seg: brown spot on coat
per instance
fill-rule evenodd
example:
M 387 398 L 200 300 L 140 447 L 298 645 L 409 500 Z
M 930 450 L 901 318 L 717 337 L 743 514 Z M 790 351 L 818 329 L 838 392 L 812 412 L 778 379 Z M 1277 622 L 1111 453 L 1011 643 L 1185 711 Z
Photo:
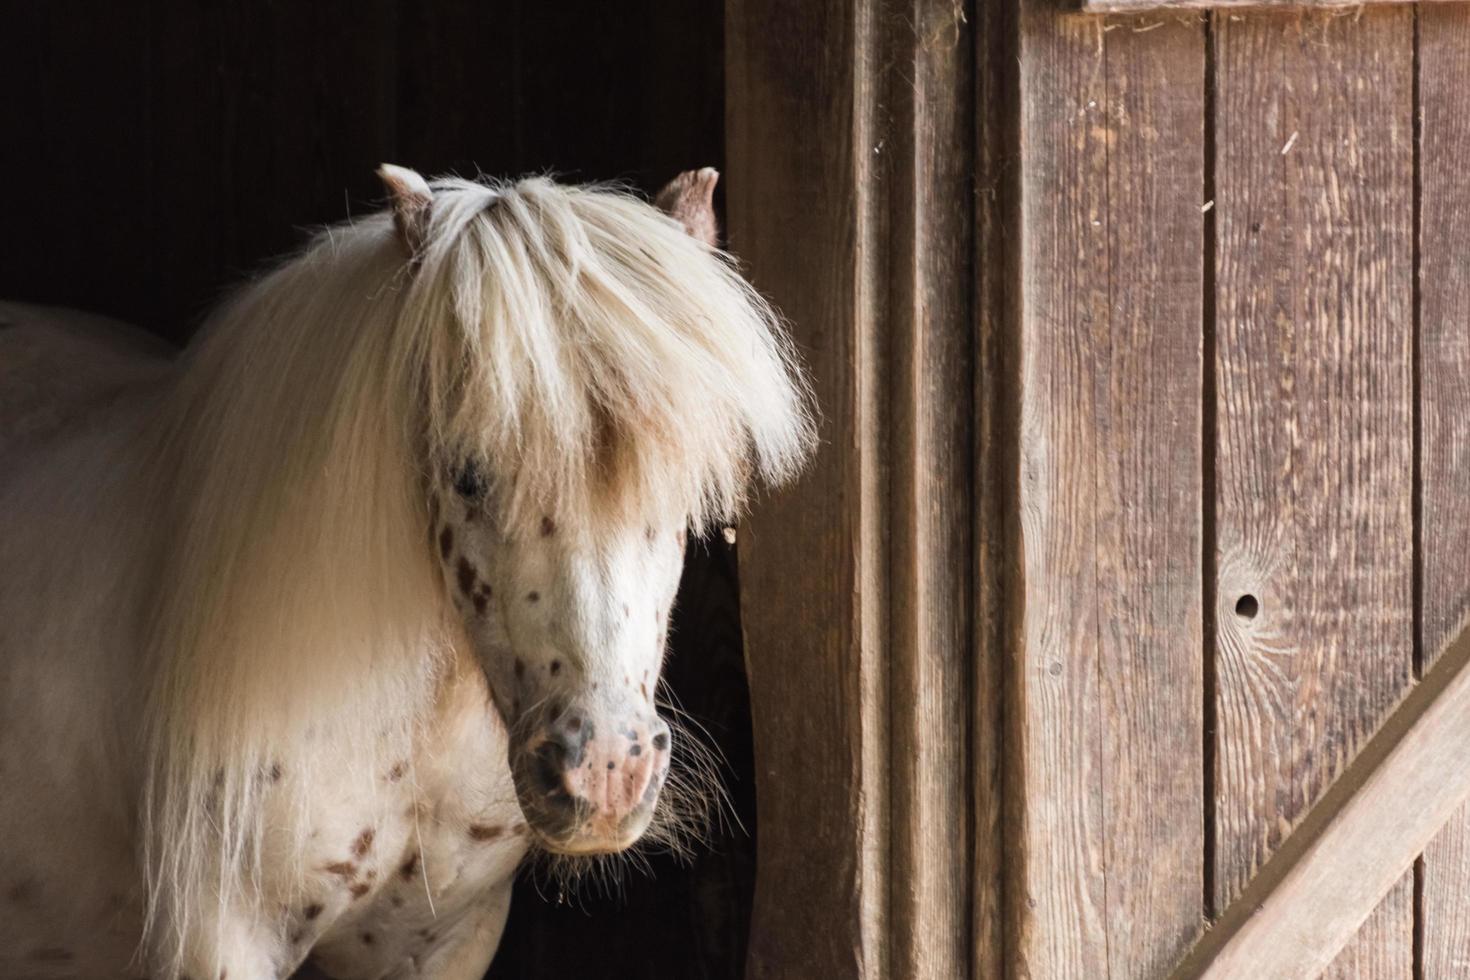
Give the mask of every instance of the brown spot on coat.
M 465 558 L 460 557 L 457 567 L 457 582 L 462 593 L 467 597 L 472 597 L 476 574 L 475 569 Z
M 269 773 L 270 782 L 274 783 L 279 782 L 282 776 L 283 772 L 281 765 L 278 763 L 272 763 Z
M 321 915 L 324 910 L 323 904 L 318 903 L 310 903 L 303 910 L 303 915 L 306 920 L 314 920 Z
M 373 828 L 366 828 L 354 839 L 351 849 L 352 854 L 359 859 L 365 856 L 372 846 L 375 836 L 375 832 Z
M 322 870 L 341 877 L 354 878 L 357 876 L 357 866 L 351 862 L 334 862 L 323 866 Z
M 554 534 L 556 530 L 555 522 L 548 516 L 543 516 L 540 527 L 542 537 L 548 537 Z
M 484 594 L 476 593 L 472 600 L 473 605 L 477 614 L 483 615 L 485 611 L 487 602 L 487 598 Z
M 480 842 L 492 841 L 500 836 L 503 831 L 502 827 L 498 825 L 485 825 L 473 824 L 468 827 L 468 834 L 471 839 Z
M 371 884 L 364 882 L 360 882 L 353 885 L 349 890 L 354 900 L 362 898 L 371 889 Z
M 527 594 L 527 600 L 532 603 L 538 602 L 540 598 L 540 593 L 536 591 L 532 591 Z
M 360 937 L 362 944 L 372 946 L 376 940 L 372 932 L 363 932 Z
M 406 773 L 406 762 L 398 762 L 391 767 L 387 774 L 388 780 L 395 782 L 401 779 Z
M 447 525 L 445 525 L 439 535 L 438 539 L 440 552 L 442 560 L 447 561 L 452 551 L 453 545 L 453 536 L 452 529 Z
M 399 869 L 399 873 L 402 878 L 406 880 L 411 880 L 417 873 L 420 856 L 418 852 L 414 852 L 403 864 Z

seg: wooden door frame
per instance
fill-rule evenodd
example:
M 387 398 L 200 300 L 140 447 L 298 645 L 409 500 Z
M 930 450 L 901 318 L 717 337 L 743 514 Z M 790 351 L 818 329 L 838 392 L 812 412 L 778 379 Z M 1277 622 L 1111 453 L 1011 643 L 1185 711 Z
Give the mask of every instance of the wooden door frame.
M 990 976 L 998 965 L 999 783 L 995 659 L 975 637 L 995 633 L 997 598 L 976 569 L 994 543 L 991 494 L 976 490 L 992 388 L 978 396 L 979 359 L 995 356 L 976 329 L 974 10 L 936 2 L 732 0 L 727 9 L 727 195 L 730 241 L 755 283 L 790 319 L 823 415 L 822 445 L 812 468 L 795 486 L 761 502 L 740 533 L 741 584 L 758 779 L 758 872 L 748 971 L 751 977 Z

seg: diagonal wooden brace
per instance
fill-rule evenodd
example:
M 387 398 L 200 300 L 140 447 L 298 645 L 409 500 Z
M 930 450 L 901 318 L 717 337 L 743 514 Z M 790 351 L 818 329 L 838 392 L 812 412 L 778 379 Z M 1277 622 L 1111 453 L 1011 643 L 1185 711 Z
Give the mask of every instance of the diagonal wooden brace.
M 1319 975 L 1470 793 L 1470 628 L 1464 627 L 1422 680 L 1411 690 L 1341 776 L 1173 973 L 1174 980 L 1256 980 L 1267 977 L 1305 980 Z

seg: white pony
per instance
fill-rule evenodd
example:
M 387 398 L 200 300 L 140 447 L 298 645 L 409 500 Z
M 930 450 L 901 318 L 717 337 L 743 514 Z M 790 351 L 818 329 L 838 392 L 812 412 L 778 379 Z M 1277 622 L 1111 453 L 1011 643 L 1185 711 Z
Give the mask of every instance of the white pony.
M 513 876 L 527 853 L 602 854 L 678 829 L 663 813 L 679 779 L 669 729 L 653 702 L 686 536 L 737 511 L 752 479 L 781 480 L 796 471 L 814 442 L 806 389 L 775 315 L 713 246 L 712 169 L 681 175 L 653 206 L 609 188 L 443 180 L 430 186 L 411 170 L 383 167 L 392 210 L 323 232 L 302 254 L 240 291 L 176 361 L 93 326 L 57 325 L 45 311 L 0 305 L 0 427 L 0 978 L 275 980 L 309 965 L 330 978 L 479 978 L 499 944 Z

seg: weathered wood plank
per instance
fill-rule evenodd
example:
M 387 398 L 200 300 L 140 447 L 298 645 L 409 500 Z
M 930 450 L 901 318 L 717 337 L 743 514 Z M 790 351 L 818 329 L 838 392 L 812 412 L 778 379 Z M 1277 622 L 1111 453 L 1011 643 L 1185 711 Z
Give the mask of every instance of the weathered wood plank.
M 871 303 L 878 249 L 873 202 L 871 21 L 864 0 L 800 6 L 772 0 L 739 0 L 727 6 L 727 202 L 731 247 L 745 259 L 753 282 L 783 308 L 809 361 L 811 381 L 824 416 L 821 451 L 799 483 L 764 502 L 741 530 L 741 585 L 758 780 L 758 867 L 748 964 L 750 977 L 881 977 L 886 955 L 881 917 L 886 905 L 886 670 L 877 649 L 884 630 L 878 449 L 877 317 Z
M 1344 767 L 1412 679 L 1411 397 L 1412 247 L 1412 11 L 1383 7 L 1354 18 L 1292 14 L 1216 17 L 1217 539 L 1215 902 L 1227 906 Z M 1406 876 L 1374 914 L 1366 936 L 1345 948 L 1329 975 L 1364 978 L 1408 976 L 1412 957 L 1412 886 Z
M 896 980 L 964 976 L 970 960 L 969 746 L 965 738 L 970 704 L 972 513 L 971 451 L 974 421 L 972 250 L 975 224 L 971 206 L 974 155 L 973 46 L 966 18 L 951 0 L 909 0 L 886 8 L 884 39 L 888 113 L 880 158 L 887 161 L 888 291 L 887 315 L 890 499 L 890 800 L 889 975 Z
M 1363 0 L 1081 0 L 1081 9 L 1089 13 L 1121 13 L 1132 14 L 1145 13 L 1166 14 L 1172 11 L 1217 9 L 1242 10 L 1256 9 L 1264 11 L 1290 9 L 1306 12 L 1312 11 L 1352 9 L 1363 6 Z M 1370 0 L 1375 5 L 1416 3 L 1426 7 L 1461 2 L 1463 0 Z
M 1201 408 L 1202 189 L 1204 148 L 1204 49 L 1201 23 L 1173 21 L 1154 31 L 1111 30 L 1040 0 L 1025 0 L 1021 22 L 1022 339 L 1020 444 L 1024 611 L 1018 675 L 1023 688 L 1013 749 L 1022 817 L 1011 858 L 1019 862 L 1014 969 L 1033 977 L 1151 976 L 1175 962 L 1201 928 L 1202 866 Z
M 1344 772 L 1174 974 L 1175 980 L 1251 980 L 1262 977 L 1314 978 L 1330 967 L 1341 974 L 1343 962 L 1337 951 L 1366 937 L 1359 930 L 1402 879 L 1420 851 L 1470 795 L 1470 768 L 1460 763 L 1470 741 L 1470 629 L 1459 633 L 1421 683 L 1412 689 Z M 1380 969 L 1404 964 L 1379 957 Z
M 1470 119 L 1465 110 L 1466 80 L 1470 71 L 1470 7 L 1462 5 L 1423 7 L 1419 13 L 1418 77 L 1420 114 L 1419 168 L 1420 190 L 1419 248 L 1420 346 L 1420 473 L 1421 647 L 1430 663 L 1470 608 L 1470 584 L 1466 557 L 1470 552 L 1470 521 L 1466 517 L 1470 494 L 1470 305 L 1470 278 L 1465 273 L 1465 229 L 1470 221 L 1470 170 L 1464 163 L 1470 152 Z M 1470 972 L 1470 812 L 1463 807 L 1424 852 L 1422 899 L 1423 975 L 1426 980 L 1460 977 Z

